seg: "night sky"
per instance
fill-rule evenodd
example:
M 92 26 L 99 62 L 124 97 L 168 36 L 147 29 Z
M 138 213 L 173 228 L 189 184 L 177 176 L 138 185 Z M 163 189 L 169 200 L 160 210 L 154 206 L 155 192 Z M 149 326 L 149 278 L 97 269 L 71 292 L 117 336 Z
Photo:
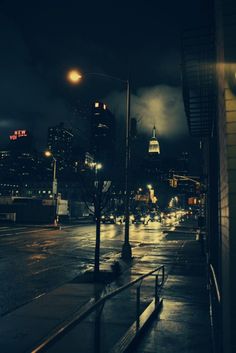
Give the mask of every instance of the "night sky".
M 75 104 L 82 104 L 96 100 L 105 101 L 120 122 L 124 120 L 125 97 L 123 84 L 105 79 L 88 77 L 78 87 L 71 87 L 65 80 L 67 69 L 78 68 L 85 72 L 95 72 L 104 73 L 125 79 L 130 76 L 132 87 L 131 115 L 137 117 L 140 140 L 144 142 L 146 137 L 150 135 L 153 124 L 157 127 L 162 148 L 168 153 L 185 149 L 196 150 L 197 142 L 195 143 L 189 138 L 182 100 L 180 64 L 181 32 L 184 27 L 195 22 L 199 25 L 199 15 L 204 13 L 204 7 L 200 7 L 200 1 L 183 0 L 179 1 L 111 1 L 107 2 L 99 1 L 51 0 L 29 1 L 6 0 L 0 3 L 0 45 L 1 49 L 0 62 L 0 142 L 3 147 L 11 130 L 27 128 L 33 133 L 38 148 L 43 148 L 46 142 L 46 127 L 61 121 L 71 122 L 73 118 L 72 109 Z

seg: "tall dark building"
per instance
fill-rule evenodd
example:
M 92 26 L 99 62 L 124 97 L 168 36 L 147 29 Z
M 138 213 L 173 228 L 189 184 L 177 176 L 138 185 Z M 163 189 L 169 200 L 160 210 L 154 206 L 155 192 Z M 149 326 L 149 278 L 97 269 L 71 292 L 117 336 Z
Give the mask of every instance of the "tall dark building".
M 48 128 L 48 137 L 47 144 L 48 148 L 58 160 L 63 160 L 63 161 L 71 159 L 73 141 L 73 137 L 74 137 L 70 129 L 68 129 L 64 127 L 64 123 L 59 123 L 61 124 L 51 127 Z
M 177 174 L 184 175 L 188 175 L 189 173 L 189 163 L 190 165 L 189 153 L 187 152 L 182 152 L 180 156 L 177 157 L 176 175 Z
M 28 153 L 33 151 L 33 142 L 32 137 L 28 130 L 15 130 L 9 137 L 10 141 L 9 145 L 9 149 L 14 153 L 18 154 L 24 152 Z
M 115 120 L 114 116 L 104 103 L 100 102 L 95 102 L 92 110 L 91 125 L 91 151 L 95 158 L 95 161 L 101 162 L 105 167 L 109 168 L 109 166 L 113 165 L 115 150 Z
M 9 137 L 10 140 L 6 150 L 0 152 L 0 180 L 3 184 L 6 183 L 16 183 L 27 182 L 38 177 L 38 158 L 37 153 L 33 145 L 33 141 L 29 131 L 25 130 L 15 130 Z M 0 194 L 4 194 L 2 190 Z

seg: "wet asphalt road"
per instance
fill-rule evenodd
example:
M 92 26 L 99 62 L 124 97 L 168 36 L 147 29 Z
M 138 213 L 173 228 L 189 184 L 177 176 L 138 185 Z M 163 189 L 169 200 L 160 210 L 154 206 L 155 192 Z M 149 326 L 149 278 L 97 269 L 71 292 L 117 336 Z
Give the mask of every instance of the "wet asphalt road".
M 72 279 L 82 273 L 87 269 L 93 266 L 95 239 L 95 226 L 92 224 L 81 225 L 64 227 L 60 230 L 54 230 L 46 228 L 28 227 L 0 227 L 0 315 L 3 315 L 11 311 L 36 297 L 45 293 L 55 288 Z M 124 225 L 111 225 L 107 224 L 101 226 L 101 262 L 120 253 L 123 242 L 124 234 Z M 152 223 L 147 226 L 139 225 L 130 225 L 130 241 L 133 248 L 150 243 L 157 243 L 164 238 L 164 236 L 160 223 Z

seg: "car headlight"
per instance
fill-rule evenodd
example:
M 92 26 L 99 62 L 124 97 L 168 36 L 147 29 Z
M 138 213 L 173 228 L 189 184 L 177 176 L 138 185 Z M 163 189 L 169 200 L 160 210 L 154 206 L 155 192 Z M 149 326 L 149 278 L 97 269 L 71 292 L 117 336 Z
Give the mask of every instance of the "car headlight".
M 112 215 L 111 214 L 110 219 L 114 219 L 114 216 Z
M 104 219 L 106 217 L 104 215 L 100 218 Z
M 143 217 L 140 218 L 142 222 L 143 221 L 146 219 Z
M 155 216 L 154 219 L 157 220 L 158 220 L 158 216 Z

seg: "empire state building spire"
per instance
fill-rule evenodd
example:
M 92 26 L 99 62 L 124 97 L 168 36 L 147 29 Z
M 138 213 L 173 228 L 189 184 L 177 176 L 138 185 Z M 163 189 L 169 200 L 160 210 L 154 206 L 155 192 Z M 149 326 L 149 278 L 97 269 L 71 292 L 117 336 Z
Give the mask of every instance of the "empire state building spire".
M 156 131 L 155 124 L 153 128 L 153 133 L 152 138 L 156 138 Z
M 153 127 L 152 136 L 149 142 L 149 146 L 148 153 L 154 155 L 159 155 L 160 153 L 160 146 L 156 136 L 156 130 L 155 126 Z

